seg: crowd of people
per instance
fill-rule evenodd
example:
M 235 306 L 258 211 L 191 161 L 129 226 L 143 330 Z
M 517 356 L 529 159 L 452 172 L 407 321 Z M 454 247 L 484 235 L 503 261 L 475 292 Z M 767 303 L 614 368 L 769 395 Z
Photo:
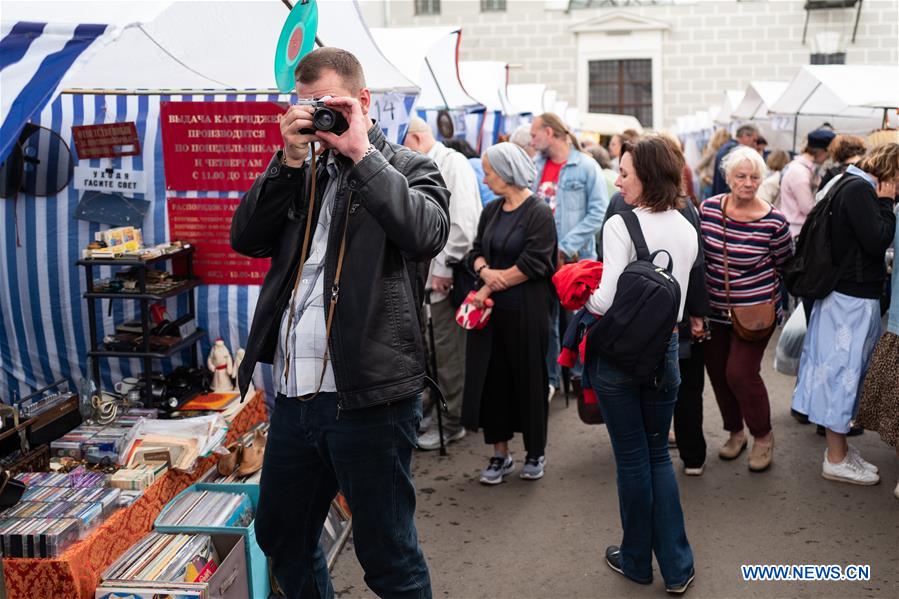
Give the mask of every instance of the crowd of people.
M 616 461 L 622 536 L 604 551 L 607 566 L 637 583 L 650 583 L 654 553 L 669 593 L 685 593 L 696 575 L 669 447 L 671 425 L 686 475 L 702 476 L 706 459 L 702 401 L 705 373 L 709 376 L 728 437 L 717 455 L 735 461 L 749 445 L 748 469 L 763 473 L 774 462 L 775 433 L 760 361 L 786 310 L 804 310 L 808 323 L 792 405 L 797 421 L 819 425 L 826 439 L 821 476 L 841 483 L 876 484 L 880 475 L 847 440 L 856 422 L 899 450 L 899 276 L 887 276 L 888 247 L 899 243 L 895 214 L 899 143 L 867 148 L 864 140 L 821 128 L 809 134 L 805 149 L 795 157 L 769 152 L 754 125 L 714 133 L 695 172 L 686 162 L 675 137 L 627 131 L 610 139 L 608 149 L 581 143 L 560 116 L 546 112 L 480 154 L 458 140 L 438 141 L 428 123 L 412 117 L 402 146 L 387 141 L 368 113 L 371 100 L 358 59 L 342 49 L 322 48 L 305 56 L 295 69 L 299 98 L 321 98 L 349 122 L 344 134 L 314 130 L 311 106 L 292 106 L 279 118 L 284 145 L 241 201 L 232 221 L 231 245 L 244 255 L 272 258 L 255 314 L 240 379 L 248 382 L 257 362 L 274 362 L 277 391 L 262 474 L 256 530 L 277 582 L 290 597 L 334 596 L 319 539 L 331 498 L 339 487 L 353 511 L 355 546 L 368 586 L 381 596 L 431 597 L 430 577 L 415 529 L 412 449 L 432 450 L 480 429 L 491 452 L 478 480 L 496 486 L 517 469 L 509 443 L 520 432 L 526 452 L 518 477 L 537 482 L 547 466 L 549 404 L 567 373 L 579 392 L 597 397 Z M 576 313 L 562 281 L 578 280 Z M 814 292 L 791 294 L 811 276 Z M 560 355 L 572 356 L 569 373 L 562 372 Z M 430 406 L 421 406 L 424 388 L 430 387 Z
M 788 309 L 805 309 L 808 324 L 792 406 L 797 421 L 816 424 L 826 439 L 821 474 L 832 481 L 864 485 L 879 483 L 878 471 L 846 439 L 863 425 L 899 451 L 899 395 L 893 383 L 899 367 L 899 276 L 889 290 L 888 251 L 896 233 L 896 185 L 899 181 L 899 144 L 885 144 L 869 150 L 863 137 L 836 134 L 826 126 L 809 133 L 803 152 L 769 151 L 754 124 L 740 126 L 732 139 L 723 128 L 714 133 L 695 172 L 685 161 L 677 138 L 629 131 L 612 137 L 608 146 L 581 144 L 559 116 L 546 112 L 480 157 L 484 182 L 496 199 L 486 200 L 470 249 L 459 249 L 459 263 L 475 280 L 455 280 L 476 291 L 476 307 L 493 298 L 492 317 L 484 329 L 467 331 L 466 349 L 450 355 L 438 346 L 440 382 L 463 369 L 465 382 L 459 418 L 451 406 L 447 420 L 482 432 L 493 452 L 479 478 L 483 484 L 498 484 L 516 469 L 508 444 L 516 431 L 523 434 L 526 456 L 518 476 L 529 481 L 542 478 L 546 464 L 548 403 L 559 388 L 559 337 L 573 314 L 565 315 L 551 284 L 553 273 L 568 264 L 602 260 L 603 276 L 584 308 L 596 318 L 605 315 L 615 301 L 618 276 L 638 259 L 637 246 L 622 215 L 635 213 L 648 250 L 668 253 L 681 293 L 677 329 L 667 335 L 666 355 L 653 379 L 643 378 L 600 356 L 572 365 L 576 390 L 588 376 L 598 398 L 617 462 L 624 541 L 607 549 L 608 565 L 639 583 L 651 580 L 652 540 L 669 591 L 685 590 L 694 574 L 668 447 L 670 426 L 686 476 L 702 476 L 706 459 L 702 396 L 707 372 L 728 438 L 717 452 L 721 460 L 736 460 L 748 447 L 747 468 L 756 473 L 769 469 L 776 453 L 770 401 L 760 364 Z M 827 219 L 832 270 L 840 276 L 821 297 L 791 297 L 784 278 L 812 212 L 829 191 L 833 197 Z M 420 447 L 434 449 L 435 418 L 426 418 Z M 880 328 L 891 296 L 893 300 L 887 334 Z M 425 122 L 414 119 L 409 131 L 427 128 Z M 451 442 L 461 435 L 451 428 L 445 440 Z M 459 177 L 440 168 L 448 182 Z

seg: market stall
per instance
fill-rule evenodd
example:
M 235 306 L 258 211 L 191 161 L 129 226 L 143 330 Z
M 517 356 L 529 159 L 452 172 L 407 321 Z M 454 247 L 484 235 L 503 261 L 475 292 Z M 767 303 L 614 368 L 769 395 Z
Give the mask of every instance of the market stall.
M 280 1 L 258 3 L 229 3 L 213 10 L 206 3 L 174 3 L 141 27 L 128 27 L 77 70 L 67 71 L 56 95 L 32 120 L 60 136 L 65 145 L 33 144 L 36 153 L 69 152 L 77 173 L 133 177 L 136 188 L 126 198 L 146 210 L 139 225 L 146 245 L 155 245 L 177 238 L 202 244 L 196 265 L 204 283 L 196 289 L 196 327 L 207 332 L 199 344 L 204 357 L 218 337 L 235 353 L 247 337 L 265 264 L 240 262 L 242 273 L 235 277 L 235 257 L 227 246 L 230 215 L 251 180 L 265 164 L 279 141 L 274 117 L 293 97 L 273 89 L 272 61 L 277 35 L 288 11 Z M 99 222 L 73 218 L 86 191 L 83 178 L 73 177 L 70 183 L 47 197 L 22 192 L 0 203 L 0 216 L 7 225 L 0 232 L 4 261 L 0 282 L 0 300 L 7 308 L 0 317 L 1 382 L 12 400 L 61 377 L 75 383 L 87 374 L 86 358 L 89 348 L 89 309 L 82 296 L 87 290 L 83 274 L 74 263 L 97 234 L 110 228 Z M 378 52 L 361 19 L 348 19 L 347 2 L 321 2 L 319 37 L 326 43 L 347 47 L 359 54 L 375 97 L 374 110 L 389 137 L 400 139 L 418 89 Z M 268 123 L 264 148 L 244 147 L 239 154 L 240 167 L 224 167 L 215 151 L 201 157 L 204 166 L 196 168 L 178 150 L 190 136 L 251 135 L 255 127 L 239 124 L 240 119 Z M 129 124 L 140 153 L 84 159 L 79 153 L 73 131 L 83 126 Z M 100 337 L 115 333 L 116 325 L 141 317 L 138 304 L 117 302 L 96 313 Z M 108 389 L 118 380 L 140 374 L 144 365 L 135 359 L 111 359 L 101 364 L 102 386 Z M 192 218 L 213 218 L 218 224 L 191 240 L 187 232 Z M 170 314 L 186 312 L 186 296 L 165 301 Z M 42 4 L 27 3 L 19 9 L 33 20 L 41 19 Z M 184 124 L 204 114 L 230 124 L 217 128 L 207 123 Z M 178 356 L 160 365 L 164 371 L 184 363 Z M 113 276 L 108 266 L 97 271 L 102 280 Z M 255 39 L 259 43 L 235 44 L 234 39 Z M 271 377 L 259 377 L 257 384 L 264 389 Z M 200 19 L 211 23 L 210 27 L 193 27 Z M 4 17 L 13 14 L 4 3 Z
M 1 506 L 0 549 L 4 555 L 5 589 L 10 597 L 92 597 L 101 578 L 111 592 L 169 581 L 197 592 L 210 582 L 177 560 L 163 571 L 152 563 L 138 573 L 111 564 L 152 537 L 158 542 L 214 543 L 220 553 L 203 567 L 235 568 L 230 597 L 268 597 L 268 571 L 252 533 L 272 380 L 262 368 L 256 371 L 255 390 L 241 403 L 235 377 L 268 261 L 242 258 L 229 248 L 230 216 L 245 191 L 281 145 L 278 116 L 295 97 L 275 89 L 272 65 L 277 35 L 289 12 L 282 2 L 261 3 L 161 3 L 147 19 L 125 14 L 117 2 L 91 8 L 117 17 L 101 25 L 79 23 L 79 10 L 41 3 L 3 3 L 3 140 L 10 149 L 2 167 L 0 305 L 0 475 L 22 494 Z M 372 113 L 390 140 L 402 138 L 418 89 L 378 51 L 354 3 L 325 1 L 320 4 L 318 37 L 324 43 L 347 48 L 360 57 L 373 97 Z M 232 502 L 241 524 L 208 520 L 214 509 L 197 515 L 196 530 L 161 530 L 158 514 L 178 493 L 202 477 L 206 484 L 240 485 L 241 489 L 218 489 L 211 495 Z M 349 513 L 336 503 L 322 539 L 332 563 L 349 529 Z M 242 448 L 233 472 L 221 469 L 236 447 Z

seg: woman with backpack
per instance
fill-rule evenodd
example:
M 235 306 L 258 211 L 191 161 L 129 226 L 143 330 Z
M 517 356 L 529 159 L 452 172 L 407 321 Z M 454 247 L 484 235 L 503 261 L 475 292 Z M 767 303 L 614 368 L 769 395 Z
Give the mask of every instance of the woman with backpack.
M 856 165 L 850 165 L 834 184 L 830 210 L 832 254 L 838 275 L 835 288 L 822 299 L 815 300 L 803 346 L 797 382 L 793 397 L 793 409 L 807 415 L 810 421 L 825 427 L 826 444 L 821 475 L 826 479 L 860 485 L 872 485 L 880 482 L 876 467 L 862 459 L 857 449 L 847 443 L 850 421 L 856 411 L 870 356 L 881 334 L 881 299 L 886 279 L 885 254 L 893 239 L 897 222 L 893 207 L 899 175 L 899 144 L 891 143 L 877 147 Z
M 620 544 L 609 546 L 604 553 L 609 568 L 640 584 L 652 582 L 652 554 L 656 556 L 668 593 L 684 593 L 694 579 L 693 554 L 686 535 L 678 488 L 668 448 L 668 434 L 680 384 L 677 323 L 683 316 L 691 270 L 699 252 L 696 230 L 677 210 L 684 202 L 681 186 L 683 159 L 664 139 L 654 135 L 623 146 L 617 184 L 625 201 L 636 209 L 611 216 L 603 228 L 604 269 L 599 286 L 586 304 L 588 311 L 603 316 L 588 336 L 585 365 L 600 401 L 616 461 L 620 513 L 623 530 Z M 631 351 L 610 351 L 606 346 L 625 327 L 628 334 L 618 335 L 623 346 Z M 641 297 L 659 298 L 636 303 L 630 298 Z M 642 357 L 647 355 L 657 356 L 649 366 Z
M 767 389 L 760 373 L 761 360 L 777 322 L 782 318 L 778 273 L 793 254 L 788 222 L 783 214 L 756 195 L 767 168 L 762 158 L 754 149 L 742 146 L 733 150 L 723 161 L 722 168 L 731 192 L 707 199 L 701 206 L 702 236 L 706 262 L 706 279 L 711 305 L 711 337 L 705 349 L 706 367 L 729 438 L 718 452 L 722 460 L 735 460 L 748 445 L 745 426 L 754 439 L 748 461 L 749 470 L 758 472 L 766 470 L 772 463 L 774 442 Z

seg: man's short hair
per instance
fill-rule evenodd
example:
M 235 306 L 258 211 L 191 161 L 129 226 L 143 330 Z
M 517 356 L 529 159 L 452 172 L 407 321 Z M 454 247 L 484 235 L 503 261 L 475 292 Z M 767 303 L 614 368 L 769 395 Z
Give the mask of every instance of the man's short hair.
M 736 132 L 736 137 L 738 138 L 754 134 L 759 136 L 759 130 L 756 125 L 752 124 L 746 124 L 739 127 Z
M 344 82 L 348 90 L 355 94 L 366 87 L 363 69 L 358 59 L 351 53 L 342 49 L 330 47 L 325 47 L 314 50 L 302 58 L 295 68 L 295 80 L 302 84 L 310 84 L 320 79 L 324 70 L 334 71 Z

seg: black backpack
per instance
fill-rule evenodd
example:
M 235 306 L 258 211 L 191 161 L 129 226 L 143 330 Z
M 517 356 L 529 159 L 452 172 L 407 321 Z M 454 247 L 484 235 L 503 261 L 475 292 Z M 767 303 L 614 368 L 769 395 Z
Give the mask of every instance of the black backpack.
M 840 267 L 845 261 L 834 260 L 832 245 L 832 217 L 834 206 L 834 200 L 841 189 L 855 177 L 845 173 L 828 191 L 824 198 L 819 201 L 808 215 L 800 233 L 793 257 L 786 264 L 783 271 L 783 279 L 790 294 L 796 297 L 810 299 L 823 299 L 835 289 L 845 269 Z
M 672 273 L 673 259 L 666 250 L 659 250 L 650 254 L 636 213 L 629 211 L 620 214 L 625 223 L 636 250 L 637 260 L 629 264 L 619 277 L 616 293 L 610 308 L 589 331 L 587 345 L 587 358 L 597 354 L 620 369 L 637 377 L 650 379 L 663 363 L 672 332 L 677 323 L 681 292 L 679 285 Z M 668 266 L 663 268 L 654 264 L 653 259 L 662 252 L 669 257 Z

